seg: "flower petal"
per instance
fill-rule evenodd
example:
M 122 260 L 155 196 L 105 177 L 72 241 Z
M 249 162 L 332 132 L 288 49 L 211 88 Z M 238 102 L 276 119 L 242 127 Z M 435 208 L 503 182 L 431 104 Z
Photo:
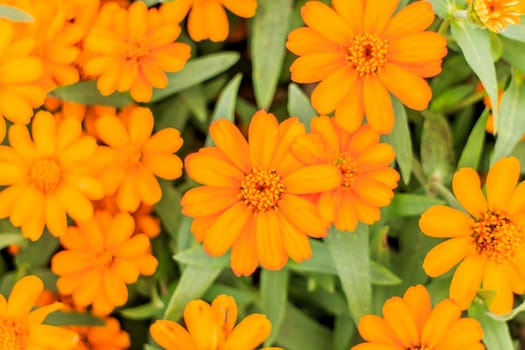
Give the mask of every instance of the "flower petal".
M 474 220 L 464 213 L 458 210 L 446 206 L 436 205 L 426 210 L 421 216 L 419 222 L 419 226 L 423 233 L 431 237 L 443 238 L 444 237 L 450 237 L 467 236 L 471 234 Z M 445 222 L 442 220 L 446 218 Z
M 479 217 L 487 211 L 487 202 L 481 188 L 480 180 L 479 176 L 475 170 L 471 168 L 463 168 L 455 172 L 452 183 L 452 188 L 456 197 L 463 207 L 474 217 Z

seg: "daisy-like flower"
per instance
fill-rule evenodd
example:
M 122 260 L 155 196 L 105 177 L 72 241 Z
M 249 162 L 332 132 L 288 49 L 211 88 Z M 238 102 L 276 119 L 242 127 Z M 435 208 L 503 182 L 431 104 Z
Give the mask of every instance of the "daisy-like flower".
M 520 15 L 523 13 L 521 9 L 520 1 L 523 2 L 522 0 L 467 0 L 468 6 L 467 10 L 468 18 L 475 24 L 485 27 L 491 31 L 497 33 L 502 31 L 510 24 L 518 24 L 520 21 Z
M 71 327 L 80 337 L 80 341 L 78 347 L 74 350 L 122 350 L 129 349 L 131 344 L 129 334 L 121 329 L 119 321 L 112 317 L 106 317 L 104 320 L 104 326 L 93 326 Z
M 473 350 L 482 350 L 486 348 L 481 344 L 483 331 L 478 321 L 472 318 L 461 318 L 461 308 L 451 299 L 444 299 L 432 308 L 430 297 L 426 288 L 420 284 L 416 286 L 408 288 L 403 297 L 394 297 L 386 301 L 382 308 L 383 317 L 372 315 L 366 315 L 361 318 L 358 327 L 359 332 L 366 342 L 352 347 L 353 350 L 454 350 L 466 349 Z
M 188 14 L 187 25 L 188 33 L 192 40 L 196 41 L 200 41 L 208 39 L 214 42 L 222 42 L 228 37 L 229 31 L 229 24 L 225 8 L 237 16 L 245 18 L 251 18 L 256 14 L 257 0 L 245 0 L 241 1 L 237 0 L 178 0 L 163 4 L 161 11 L 165 13 L 168 20 L 177 23 L 181 22 Z
M 132 212 L 136 211 L 142 202 L 150 206 L 156 204 L 161 198 L 162 194 L 160 186 L 155 176 L 172 181 L 182 175 L 182 162 L 179 157 L 174 154 L 182 145 L 183 141 L 178 130 L 171 128 L 165 128 L 152 135 L 154 121 L 154 117 L 149 109 L 135 106 L 125 118 L 119 118 L 112 114 L 104 114 L 96 120 L 95 125 L 98 136 L 108 147 L 102 149 L 98 160 L 102 168 L 100 177 L 107 195 L 116 193 L 117 199 L 117 205 L 120 210 Z
M 489 307 L 491 311 L 497 314 L 504 314 L 510 312 L 513 306 L 513 292 L 520 294 L 525 293 L 525 199 L 525 181 L 517 185 L 520 172 L 520 162 L 513 157 L 499 159 L 488 172 L 486 183 L 486 198 L 481 189 L 479 176 L 473 168 L 462 168 L 454 174 L 452 185 L 454 193 L 466 212 L 440 205 L 431 207 L 421 215 L 419 228 L 428 236 L 448 239 L 434 247 L 426 256 L 423 263 L 424 270 L 431 277 L 442 275 L 459 263 L 450 286 L 450 296 L 465 310 L 471 303 L 481 284 L 484 290 L 494 291 L 494 298 Z
M 37 240 L 43 232 L 45 224 L 52 235 L 59 236 L 66 232 L 67 225 L 66 213 L 75 220 L 82 221 L 90 219 L 93 214 L 93 206 L 91 200 L 101 199 L 104 194 L 102 184 L 92 175 L 92 171 L 88 166 L 98 147 L 94 137 L 83 135 L 80 122 L 72 117 L 60 123 L 48 112 L 39 111 L 33 119 L 31 137 L 26 126 L 14 125 L 9 128 L 9 142 L 11 146 L 0 146 L 0 185 L 7 186 L 0 194 L 0 218 L 8 217 L 13 225 L 21 228 L 24 236 L 32 240 Z
M 0 143 L 4 139 L 6 132 L 6 123 L 4 117 L 14 123 L 28 124 L 33 114 L 33 108 L 37 108 L 44 102 L 45 96 L 45 90 L 37 83 L 43 73 L 43 66 L 41 60 L 32 55 L 35 44 L 34 39 L 27 37 L 16 39 L 14 25 L 10 22 L 0 19 Z
M 237 307 L 235 301 L 232 297 L 223 294 L 216 297 L 210 305 L 202 300 L 193 300 L 186 305 L 184 313 L 184 320 L 187 330 L 177 323 L 167 320 L 157 320 L 150 328 L 150 333 L 152 337 L 162 348 L 172 350 L 196 350 L 200 349 L 217 350 L 235 349 L 250 350 L 254 349 L 268 337 L 271 331 L 271 324 L 264 314 L 252 314 L 243 319 L 240 323 L 236 325 L 237 317 Z M 281 349 L 279 348 L 263 348 L 267 349 Z
M 301 10 L 302 17 L 307 26 L 294 30 L 289 34 L 286 46 L 290 51 L 299 56 L 290 67 L 292 81 L 300 83 L 320 83 L 313 92 L 311 98 L 313 106 L 320 115 L 335 111 L 336 122 L 349 132 L 356 130 L 362 123 L 365 114 L 372 128 L 380 133 L 390 133 L 394 124 L 393 109 L 389 91 L 407 106 L 416 110 L 426 110 L 432 94 L 430 87 L 423 78 L 435 76 L 441 71 L 441 61 L 447 52 L 445 38 L 437 33 L 424 30 L 433 22 L 434 16 L 430 2 L 417 1 L 405 7 L 392 17 L 400 0 L 366 0 L 360 1 L 332 0 L 332 8 L 318 1 L 308 1 Z
M 292 145 L 292 152 L 297 159 L 306 165 L 325 164 L 332 164 L 338 167 L 343 177 L 343 181 L 339 187 L 333 190 L 321 193 L 318 199 L 318 206 L 321 217 L 325 220 L 334 223 L 338 230 L 353 231 L 358 223 L 372 224 L 381 218 L 379 208 L 389 204 L 393 196 L 393 189 L 397 187 L 399 174 L 388 165 L 394 160 L 395 155 L 391 145 L 379 143 L 380 135 L 374 131 L 367 125 L 362 126 L 352 133 L 347 132 L 335 123 L 333 118 L 323 116 L 311 119 L 311 130 L 310 134 L 298 137 Z
M 23 278 L 17 282 L 12 289 L 8 299 L 0 294 L 0 347 L 3 349 L 27 349 L 60 350 L 76 349 L 80 337 L 74 332 L 58 327 L 42 324 L 48 314 L 62 308 L 62 303 L 56 303 L 31 310 L 43 290 L 43 283 L 38 277 L 30 275 Z
M 61 294 L 71 295 L 75 304 L 80 307 L 93 306 L 93 313 L 99 315 L 109 314 L 115 307 L 123 305 L 127 301 L 128 293 L 126 284 L 135 283 L 140 275 L 152 275 L 155 271 L 158 263 L 155 257 L 151 255 L 149 238 L 143 234 L 134 234 L 134 220 L 128 213 L 119 213 L 113 217 L 107 212 L 97 212 L 92 219 L 68 228 L 66 234 L 61 237 L 61 243 L 66 249 L 55 254 L 51 261 L 51 270 L 58 275 L 57 288 Z
M 190 47 L 186 44 L 174 42 L 180 34 L 180 28 L 177 23 L 169 23 L 163 20 L 161 15 L 156 8 L 148 9 L 143 1 L 132 2 L 128 9 L 123 9 L 115 3 L 108 3 L 100 11 L 99 16 L 85 40 L 85 48 L 91 53 L 84 67 L 84 74 L 97 77 L 97 86 L 102 95 L 108 95 L 116 91 L 130 91 L 132 97 L 137 101 L 146 102 L 151 99 L 153 87 L 160 88 L 166 87 L 168 82 L 165 72 L 174 72 L 182 69 L 190 56 Z
M 205 251 L 212 256 L 221 256 L 231 248 L 231 265 L 235 275 L 251 275 L 259 263 L 267 269 L 278 270 L 285 265 L 289 257 L 299 262 L 311 257 L 311 249 L 307 237 L 324 237 L 330 224 L 320 218 L 316 206 L 300 195 L 333 190 L 341 184 L 341 174 L 335 165 L 322 164 L 309 166 L 302 165 L 290 153 L 290 145 L 296 137 L 305 134 L 304 126 L 295 118 L 290 118 L 279 125 L 275 116 L 260 110 L 252 118 L 248 132 L 249 144 L 232 122 L 225 120 L 215 121 L 210 127 L 210 134 L 216 146 L 203 148 L 197 153 L 190 154 L 185 161 L 186 169 L 190 177 L 205 185 L 187 191 L 181 200 L 183 214 L 193 218 L 192 231 L 198 241 L 203 241 Z

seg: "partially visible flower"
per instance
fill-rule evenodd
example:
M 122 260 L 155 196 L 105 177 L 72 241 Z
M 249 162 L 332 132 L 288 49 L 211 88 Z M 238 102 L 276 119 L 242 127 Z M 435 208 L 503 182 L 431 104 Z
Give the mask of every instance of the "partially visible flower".
M 23 278 L 14 285 L 7 301 L 4 296 L 0 294 L 0 345 L 2 349 L 27 349 L 60 350 L 76 349 L 80 337 L 74 332 L 58 327 L 42 324 L 48 314 L 62 308 L 62 303 L 54 303 L 50 305 L 32 309 L 43 290 L 43 283 L 38 277 L 31 275 Z
M 152 98 L 152 87 L 161 88 L 166 87 L 168 82 L 165 72 L 173 72 L 181 70 L 190 56 L 190 45 L 174 42 L 180 34 L 180 28 L 177 23 L 170 23 L 161 20 L 161 16 L 156 8 L 148 9 L 143 1 L 136 1 L 126 10 L 113 3 L 108 3 L 101 9 L 98 17 L 85 40 L 85 48 L 91 52 L 84 67 L 85 74 L 97 77 L 97 86 L 102 95 L 108 95 L 116 91 L 130 91 L 132 97 L 137 101 L 146 102 Z
M 126 118 L 119 118 L 112 114 L 104 114 L 96 120 L 95 125 L 98 136 L 108 147 L 103 148 L 99 159 L 104 167 L 101 171 L 100 178 L 104 186 L 106 195 L 117 194 L 117 205 L 120 210 L 133 212 L 137 210 L 141 202 L 151 206 L 157 203 L 161 199 L 162 193 L 161 188 L 156 177 L 172 180 L 182 176 L 182 162 L 179 157 L 174 154 L 182 145 L 183 141 L 178 130 L 171 128 L 165 128 L 152 135 L 154 118 L 150 110 L 142 107 L 134 107 Z
M 188 32 L 192 40 L 199 41 L 209 39 L 214 42 L 220 42 L 227 39 L 229 32 L 229 24 L 225 8 L 237 16 L 245 18 L 250 18 L 254 16 L 257 8 L 257 0 L 207 0 L 203 1 L 199 0 L 177 0 L 163 4 L 161 10 L 165 15 L 169 22 L 180 23 L 188 14 L 187 25 Z
M 521 9 L 520 0 L 467 0 L 468 6 L 467 11 L 469 19 L 474 23 L 487 28 L 491 31 L 497 33 L 502 31 L 510 24 L 518 24 L 520 21 L 520 15 L 523 13 Z
M 92 170 L 88 165 L 92 160 L 98 146 L 91 136 L 83 136 L 80 122 L 72 118 L 59 123 L 55 119 L 49 112 L 39 111 L 33 119 L 31 136 L 26 126 L 14 125 L 9 128 L 9 146 L 0 146 L 0 185 L 9 186 L 0 192 L 0 218 L 8 217 L 13 225 L 21 228 L 25 237 L 36 240 L 42 235 L 45 225 L 51 234 L 59 236 L 66 232 L 67 225 L 66 213 L 74 219 L 80 221 L 88 220 L 93 214 L 92 200 L 100 199 L 104 195 L 102 185 L 92 174 Z
M 420 284 L 414 287 L 409 287 L 402 298 L 396 296 L 386 301 L 382 308 L 383 317 L 372 315 L 365 315 L 359 320 L 358 331 L 366 342 L 352 347 L 352 350 L 423 350 L 438 349 L 447 350 L 458 349 L 480 350 L 485 349 L 481 342 L 483 331 L 479 322 L 472 318 L 462 318 L 459 306 L 451 299 L 444 299 L 432 308 L 430 297 L 426 288 Z
M 327 164 L 332 164 L 338 167 L 343 178 L 341 185 L 336 189 L 321 193 L 317 202 L 321 217 L 325 220 L 334 223 L 338 230 L 353 231 L 358 223 L 372 224 L 380 218 L 380 208 L 389 204 L 393 196 L 393 189 L 397 187 L 399 175 L 393 168 L 389 167 L 395 156 L 394 151 L 390 145 L 379 143 L 380 135 L 371 129 L 369 125 L 363 125 L 354 132 L 350 133 L 339 127 L 333 118 L 323 116 L 312 118 L 310 134 L 298 137 L 292 145 L 292 152 L 297 159 L 306 165 Z
M 57 287 L 60 293 L 67 295 L 71 294 L 75 304 L 81 307 L 92 305 L 94 314 L 101 315 L 107 315 L 116 307 L 124 304 L 128 298 L 127 284 L 135 283 L 140 275 L 150 275 L 154 273 L 158 263 L 155 257 L 151 255 L 149 238 L 143 234 L 134 234 L 134 220 L 128 213 L 120 213 L 114 216 L 106 212 L 97 212 L 92 219 L 68 228 L 67 232 L 61 238 L 61 243 L 66 249 L 55 254 L 51 261 L 51 270 L 59 276 Z
M 423 233 L 431 237 L 448 238 L 430 250 L 424 259 L 423 268 L 429 276 L 436 277 L 445 273 L 457 264 L 450 287 L 450 297 L 456 301 L 462 309 L 468 308 L 481 285 L 486 290 L 495 292 L 494 298 L 489 306 L 492 313 L 503 314 L 510 312 L 513 306 L 513 293 L 523 294 L 525 290 L 525 181 L 517 185 L 520 174 L 520 163 L 515 157 L 499 159 L 488 172 L 486 183 L 486 198 L 481 189 L 480 178 L 473 168 L 462 168 L 454 174 L 452 185 L 454 194 L 467 213 L 442 205 L 433 206 L 424 212 L 419 221 L 419 226 Z
M 74 350 L 121 350 L 128 349 L 131 344 L 129 334 L 121 329 L 119 321 L 115 318 L 111 317 L 106 317 L 104 320 L 104 326 L 94 326 L 70 327 L 70 329 L 76 332 L 80 337 L 80 341 L 78 347 Z
M 291 52 L 299 56 L 290 67 L 292 81 L 300 83 L 320 83 L 314 90 L 311 97 L 313 106 L 319 114 L 328 114 L 335 110 L 335 118 L 338 124 L 349 132 L 353 132 L 362 124 L 364 114 L 374 131 L 385 134 L 392 132 L 394 116 L 390 92 L 408 107 L 417 110 L 425 110 L 432 97 L 430 86 L 424 79 L 440 74 L 442 58 L 447 54 L 446 40 L 441 34 L 424 30 L 432 24 L 434 17 L 431 3 L 426 1 L 413 2 L 393 15 L 399 0 L 364 0 L 358 1 L 332 0 L 332 8 L 319 1 L 309 1 L 301 8 L 301 15 L 307 26 L 296 29 L 289 34 L 286 46 Z
M 172 350 L 196 350 L 200 349 L 217 350 L 235 349 L 240 350 L 252 350 L 262 343 L 271 333 L 271 324 L 264 314 L 252 314 L 243 319 L 240 323 L 236 325 L 237 317 L 237 307 L 235 301 L 232 297 L 223 294 L 216 297 L 210 305 L 202 300 L 193 300 L 186 305 L 184 313 L 184 320 L 187 330 L 177 323 L 167 320 L 157 320 L 150 328 L 150 333 L 152 337 L 162 348 Z
M 216 121 L 210 125 L 210 134 L 216 146 L 204 148 L 186 157 L 185 164 L 189 177 L 205 185 L 188 190 L 181 200 L 183 214 L 194 218 L 191 230 L 198 241 L 203 241 L 205 251 L 212 256 L 221 256 L 231 248 L 231 266 L 236 275 L 251 275 L 259 264 L 268 269 L 279 270 L 285 265 L 289 257 L 300 262 L 312 257 L 308 237 L 324 237 L 330 224 L 320 218 L 316 206 L 300 195 L 333 190 L 341 184 L 341 175 L 337 166 L 326 164 L 306 166 L 297 161 L 290 153 L 291 144 L 296 137 L 305 134 L 304 126 L 295 118 L 289 118 L 280 124 L 273 114 L 260 111 L 253 116 L 249 128 L 249 143 L 231 121 L 223 120 Z

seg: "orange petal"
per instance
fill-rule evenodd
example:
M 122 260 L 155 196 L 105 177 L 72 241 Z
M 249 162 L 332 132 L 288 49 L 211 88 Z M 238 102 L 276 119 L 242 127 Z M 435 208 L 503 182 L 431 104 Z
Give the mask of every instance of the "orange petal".
M 447 272 L 467 256 L 475 251 L 475 246 L 471 237 L 455 237 L 457 238 L 450 239 L 438 244 L 428 252 L 424 259 L 423 266 L 425 273 L 431 277 L 437 277 Z
M 172 321 L 166 320 L 156 320 L 150 327 L 150 333 L 155 342 L 166 349 L 178 349 L 197 350 L 197 347 L 189 333 L 180 325 Z
M 327 78 L 334 71 L 347 64 L 343 55 L 337 52 L 324 52 L 318 53 L 308 54 L 297 58 L 290 66 L 291 80 L 298 83 L 313 83 L 321 81 Z
M 424 1 L 417 1 L 402 8 L 389 22 L 385 30 L 382 34 L 383 38 L 391 40 L 409 35 L 415 33 L 423 31 L 431 25 L 434 19 L 434 14 L 431 3 Z
M 471 168 L 462 168 L 454 174 L 452 185 L 453 192 L 460 203 L 473 217 L 479 217 L 487 211 L 487 203 L 481 189 L 480 179 L 476 171 Z
M 231 252 L 231 267 L 236 276 L 249 276 L 254 272 L 258 265 L 258 261 L 256 253 L 255 232 L 255 219 L 251 215 L 247 221 L 243 234 L 238 237 L 233 244 Z
M 399 0 L 383 0 L 381 1 L 367 1 L 364 16 L 364 30 L 367 32 L 377 33 L 378 34 L 383 32 L 394 12 L 398 6 Z
M 385 320 L 398 338 L 403 347 L 409 347 L 413 344 L 418 344 L 419 340 L 418 327 L 414 318 L 408 306 L 404 300 L 398 297 L 392 297 L 385 302 L 382 309 Z
M 392 345 L 397 347 L 402 347 L 403 345 L 387 322 L 382 318 L 378 316 L 369 314 L 362 316 L 359 322 L 358 329 L 361 336 L 366 341 L 375 343 Z
M 52 155 L 55 151 L 56 137 L 56 123 L 54 117 L 48 112 L 42 111 L 38 111 L 33 119 L 32 126 L 32 134 L 36 150 L 39 156 L 48 156 Z
M 287 176 L 289 173 L 286 171 L 282 171 L 283 168 L 280 167 L 287 157 L 290 157 L 291 146 L 295 139 L 298 137 L 306 134 L 305 126 L 301 123 L 297 117 L 289 117 L 279 124 L 278 131 L 278 136 L 277 145 L 274 153 L 273 158 L 269 166 L 270 169 L 279 169 L 280 174 L 283 176 Z
M 243 203 L 237 203 L 226 210 L 215 222 L 209 229 L 206 234 L 204 241 L 204 248 L 207 253 L 213 256 L 222 256 L 231 247 L 233 243 L 242 233 L 248 218 L 251 212 Z
M 257 5 L 257 0 L 247 0 L 240 2 L 236 0 L 222 0 L 222 4 L 231 12 L 237 15 L 244 18 L 250 18 L 254 16 L 256 11 Z
M 130 140 L 134 145 L 141 146 L 145 144 L 150 137 L 152 133 L 154 120 L 152 112 L 148 108 L 136 107 L 132 111 L 127 121 L 127 128 L 129 135 Z
M 226 338 L 234 328 L 237 318 L 237 307 L 234 298 L 225 294 L 221 294 L 216 297 L 211 304 L 211 307 L 215 315 L 217 323 L 219 323 L 225 332 Z
M 432 310 L 432 306 L 430 296 L 426 288 L 423 285 L 419 284 L 418 285 L 410 287 L 407 289 L 403 296 L 404 301 L 405 301 L 412 313 L 415 319 L 418 329 L 418 333 L 421 334 L 424 326 L 427 320 L 430 315 Z
M 348 25 L 334 10 L 324 3 L 317 1 L 307 2 L 301 9 L 301 15 L 306 25 L 320 33 L 327 39 L 340 44 L 348 42 L 354 35 Z
M 356 131 L 362 124 L 364 115 L 363 84 L 363 79 L 357 79 L 346 96 L 343 99 L 340 104 L 336 107 L 335 114 L 335 121 L 341 128 L 350 133 Z
M 476 294 L 480 286 L 482 278 L 484 274 L 486 263 L 486 259 L 476 254 L 472 254 L 466 258 L 459 264 L 453 276 L 450 287 L 450 298 L 455 300 L 459 305 L 462 310 L 467 309 L 470 305 Z
M 487 199 L 490 210 L 500 210 L 505 208 L 506 204 L 513 192 L 519 178 L 520 170 L 520 165 L 519 160 L 513 157 L 506 158 L 502 158 L 495 163 L 489 171 L 486 182 L 487 194 Z
M 339 46 L 335 43 L 327 39 L 317 31 L 307 27 L 301 27 L 294 30 L 288 34 L 288 38 L 286 44 L 287 49 L 296 55 L 301 56 L 314 53 L 327 52 L 336 52 L 339 50 Z
M 383 134 L 387 134 L 391 132 L 394 124 L 394 117 L 391 99 L 390 96 L 378 77 L 367 76 L 364 81 L 363 93 L 365 112 L 368 122 L 373 129 L 378 132 Z
M 422 78 L 411 72 L 404 69 L 397 65 L 387 63 L 383 68 L 379 74 L 381 81 L 390 92 L 400 100 L 403 104 L 412 109 L 417 110 L 423 110 L 427 108 L 432 96 L 432 90 L 426 81 Z
M 191 178 L 200 183 L 211 186 L 235 188 L 239 188 L 241 180 L 244 178 L 244 174 L 240 170 L 224 160 L 202 152 L 189 154 L 185 160 L 185 166 L 188 173 Z
M 445 299 L 437 304 L 432 311 L 424 327 L 421 337 L 421 343 L 430 346 L 434 346 L 442 340 L 449 329 L 461 316 L 461 310 L 455 302 L 449 299 Z
M 316 87 L 313 92 L 311 98 L 312 104 L 315 110 L 320 114 L 327 114 L 335 110 L 336 108 L 347 94 L 352 86 L 354 86 L 357 75 L 355 72 L 351 71 L 349 67 L 343 66 L 333 72 Z
M 461 318 L 454 323 L 448 330 L 441 340 L 437 345 L 437 349 L 471 349 L 471 346 L 481 346 L 480 349 L 485 349 L 480 343 L 484 333 L 479 321 L 472 318 Z
M 282 180 L 282 182 L 286 189 L 286 193 L 297 194 L 302 194 L 322 192 L 332 190 L 340 186 L 342 180 L 340 171 L 336 166 L 327 164 L 321 164 L 319 165 L 313 165 L 302 168 L 292 173 Z
M 202 186 L 191 189 L 184 194 L 181 200 L 182 209 L 182 213 L 187 216 L 194 217 L 206 216 L 223 211 L 234 204 L 239 201 L 238 196 L 238 190 L 230 188 L 226 188 L 207 186 Z
M 215 144 L 231 161 L 235 165 L 242 171 L 245 173 L 249 172 L 251 168 L 250 158 L 248 156 L 249 153 L 248 144 L 246 140 L 237 127 L 230 121 L 225 119 L 221 119 L 212 123 L 209 129 L 210 134 Z
M 436 205 L 426 210 L 422 215 L 419 221 L 419 226 L 423 233 L 431 237 L 443 238 L 444 237 L 451 237 L 466 236 L 471 234 L 474 220 L 464 213 L 458 210 L 446 206 Z M 442 218 L 447 218 L 445 223 Z
M 217 349 L 222 340 L 222 333 L 221 328 L 216 321 L 214 314 L 210 305 L 202 300 L 192 300 L 187 305 L 184 311 L 184 321 L 190 335 L 199 349 Z
M 281 215 L 277 215 L 278 222 L 282 236 L 282 240 L 286 251 L 290 258 L 299 263 L 303 261 L 311 258 L 312 252 L 310 244 L 307 236 L 297 231 L 297 230 L 285 217 Z
M 240 322 L 235 328 L 226 341 L 223 347 L 224 349 L 233 350 L 255 349 L 260 344 L 270 335 L 272 329 L 271 324 L 264 314 L 251 314 Z
M 437 60 L 445 56 L 447 52 L 446 43 L 446 39 L 440 34 L 430 31 L 426 31 L 404 36 L 395 40 L 390 41 L 387 55 L 387 59 L 394 62 L 415 63 L 428 62 Z
M 507 272 L 503 265 L 499 265 L 488 262 L 483 278 L 483 289 L 489 291 L 496 291 L 496 294 L 489 307 L 490 311 L 496 314 L 500 315 L 509 313 L 513 307 L 514 298 Z
M 256 168 L 260 167 L 267 168 L 270 164 L 274 155 L 277 145 L 278 135 L 278 122 L 274 115 L 261 110 L 254 114 L 249 126 L 249 153 L 252 167 Z
M 353 33 L 357 33 L 363 29 L 364 9 L 365 1 L 358 1 L 336 0 L 332 0 L 332 5 L 334 9 L 343 19 L 350 28 Z
M 43 290 L 43 282 L 37 277 L 33 275 L 29 275 L 16 282 L 11 291 L 8 300 L 6 317 L 21 321 L 26 317 L 27 317 L 32 308 L 35 304 L 39 296 Z
M 329 224 L 320 218 L 316 207 L 313 203 L 303 198 L 298 196 L 285 194 L 279 203 L 279 207 L 290 223 L 291 223 L 301 232 L 303 232 L 312 237 L 320 238 L 326 236 Z
M 103 114 L 96 120 L 95 124 L 97 133 L 102 140 L 108 145 L 112 147 L 122 148 L 126 146 L 130 143 L 130 139 L 127 131 L 122 121 L 115 116 L 110 114 Z
M 256 229 L 255 233 L 256 237 L 256 251 L 259 262 L 265 268 L 272 270 L 280 270 L 286 263 L 288 259 L 288 255 L 286 254 L 276 213 L 272 211 L 260 213 L 256 216 Z

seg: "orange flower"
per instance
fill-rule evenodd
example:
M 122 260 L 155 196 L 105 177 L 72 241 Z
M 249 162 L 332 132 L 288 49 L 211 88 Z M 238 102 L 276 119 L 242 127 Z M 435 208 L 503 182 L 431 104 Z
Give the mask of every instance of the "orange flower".
M 45 91 L 36 83 L 43 73 L 43 69 L 42 62 L 31 54 L 35 45 L 35 41 L 28 37 L 16 39 L 14 26 L 10 22 L 0 19 L 0 143 L 4 139 L 6 132 L 6 125 L 4 117 L 15 123 L 28 124 L 33 114 L 33 108 L 37 108 L 43 103 L 45 96 Z
M 163 4 L 161 11 L 165 13 L 169 21 L 176 23 L 180 23 L 188 14 L 187 26 L 188 32 L 192 40 L 199 41 L 209 39 L 214 42 L 222 42 L 228 37 L 229 31 L 229 24 L 225 8 L 237 16 L 245 18 L 250 18 L 255 15 L 257 4 L 257 0 L 245 0 L 241 1 L 237 0 L 180 0 Z
M 88 220 L 93 214 L 93 207 L 91 200 L 100 199 L 103 195 L 103 189 L 100 183 L 91 175 L 91 171 L 87 165 L 95 154 L 97 147 L 95 140 L 89 136 L 82 136 L 80 121 L 70 118 L 59 124 L 49 112 L 41 111 L 36 114 L 32 123 L 32 138 L 26 127 L 21 125 L 12 125 L 9 130 L 9 142 L 12 147 L 0 146 L 0 185 L 7 186 L 0 194 L 0 218 L 9 217 L 14 226 L 20 226 L 25 237 L 36 240 L 41 236 L 45 224 L 52 235 L 59 236 L 65 233 L 67 226 L 66 213 L 76 220 Z
M 481 284 L 485 290 L 495 291 L 495 296 L 490 306 L 491 311 L 498 314 L 509 313 L 513 306 L 513 292 L 523 294 L 525 289 L 525 233 L 523 229 L 525 225 L 525 181 L 516 187 L 520 173 L 520 164 L 516 158 L 510 157 L 501 159 L 493 165 L 488 174 L 486 184 L 486 199 L 480 187 L 480 178 L 473 168 L 462 168 L 454 174 L 452 186 L 455 196 L 468 213 L 445 206 L 433 206 L 423 213 L 419 222 L 420 229 L 428 236 L 442 238 L 451 238 L 434 247 L 426 256 L 423 265 L 425 272 L 432 277 L 442 275 L 459 263 L 452 280 L 450 288 L 450 297 L 458 302 L 462 309 L 466 309 L 472 301 Z
M 330 224 L 320 218 L 316 206 L 300 195 L 332 190 L 341 184 L 341 176 L 337 166 L 324 164 L 308 166 L 301 165 L 290 153 L 290 145 L 296 137 L 305 133 L 304 126 L 295 118 L 290 118 L 279 125 L 274 115 L 259 110 L 253 117 L 249 127 L 249 144 L 231 121 L 220 120 L 210 125 L 210 134 L 216 146 L 203 148 L 197 153 L 190 154 L 185 161 L 186 169 L 190 177 L 205 185 L 187 191 L 181 201 L 183 214 L 194 218 L 191 230 L 198 241 L 203 241 L 205 251 L 212 256 L 222 256 L 231 247 L 231 265 L 235 275 L 251 275 L 259 263 L 267 269 L 278 270 L 285 265 L 289 257 L 299 262 L 311 257 L 311 250 L 307 236 L 324 237 Z
M 468 18 L 474 23 L 487 28 L 489 30 L 497 33 L 503 30 L 510 24 L 518 24 L 520 21 L 520 16 L 523 12 L 522 9 L 523 5 L 520 5 L 520 0 L 467 0 L 468 6 L 467 12 L 468 14 Z
M 187 330 L 177 323 L 167 320 L 157 320 L 150 328 L 150 333 L 154 340 L 164 349 L 175 350 L 196 350 L 201 349 L 216 350 L 235 349 L 250 350 L 254 349 L 268 337 L 271 331 L 271 324 L 264 314 L 252 314 L 245 318 L 236 326 L 237 308 L 235 301 L 232 297 L 223 294 L 216 297 L 210 305 L 202 300 L 193 300 L 186 305 L 184 313 L 184 320 Z
M 441 349 L 446 350 L 459 349 L 482 350 L 486 348 L 480 342 L 483 335 L 483 331 L 478 321 L 472 318 L 461 318 L 461 310 L 453 300 L 447 299 L 441 301 L 433 309 L 428 291 L 424 286 L 419 285 L 408 288 L 403 297 L 393 297 L 386 301 L 382 310 L 383 318 L 375 315 L 366 315 L 361 318 L 358 327 L 359 332 L 366 342 L 352 347 L 352 350 L 404 350 Z
M 293 154 L 298 160 L 307 165 L 324 164 L 332 164 L 338 167 L 343 177 L 343 181 L 339 187 L 333 190 L 321 193 L 318 199 L 318 206 L 321 217 L 325 220 L 334 223 L 338 230 L 353 231 L 359 221 L 368 224 L 372 224 L 381 218 L 379 208 L 389 204 L 393 196 L 393 190 L 397 185 L 399 174 L 393 169 L 389 167 L 395 156 L 393 149 L 389 144 L 379 144 L 379 135 L 367 125 L 362 126 L 353 133 L 349 133 L 337 125 L 333 118 L 324 116 L 311 119 L 311 134 L 303 136 L 298 136 L 292 147 Z
M 97 212 L 92 220 L 80 223 L 75 227 L 69 227 L 65 235 L 61 237 L 61 242 L 65 249 L 55 254 L 51 261 L 51 270 L 58 275 L 57 288 L 61 294 L 72 295 L 74 303 L 80 307 L 93 306 L 93 312 L 98 315 L 105 315 L 110 313 L 114 307 L 122 305 L 127 301 L 128 295 L 126 284 L 135 283 L 140 275 L 152 275 L 155 271 L 158 263 L 155 257 L 151 255 L 149 238 L 143 234 L 133 235 L 134 229 L 134 220 L 128 213 L 120 213 L 112 217 L 108 212 Z
M 78 335 L 71 331 L 58 327 L 42 324 L 42 323 L 49 313 L 59 310 L 62 306 L 62 303 L 55 303 L 32 310 L 32 309 L 43 290 L 43 283 L 38 277 L 30 275 L 23 278 L 14 285 L 7 301 L 3 295 L 0 295 L 0 344 L 3 349 L 27 349 L 60 350 L 75 349 L 79 339 Z
M 441 60 L 447 53 L 445 38 L 437 33 L 424 30 L 433 22 L 434 16 L 430 2 L 418 1 L 408 5 L 391 18 L 400 0 L 367 0 L 360 1 L 332 0 L 333 9 L 318 1 L 308 1 L 301 10 L 302 17 L 308 27 L 298 28 L 289 34 L 286 46 L 290 51 L 299 56 L 290 67 L 292 81 L 303 83 L 321 82 L 312 93 L 312 104 L 319 114 L 327 114 L 335 110 L 335 117 L 338 124 L 349 132 L 356 130 L 361 124 L 365 113 L 372 128 L 380 133 L 390 133 L 394 124 L 394 115 L 389 91 L 407 106 L 416 110 L 426 110 L 432 94 L 430 87 L 423 78 L 435 76 L 441 71 Z
M 145 102 L 150 101 L 152 94 L 152 87 L 161 88 L 166 87 L 168 82 L 164 71 L 174 72 L 182 69 L 190 56 L 190 47 L 186 44 L 173 42 L 179 36 L 180 28 L 176 23 L 164 22 L 156 8 L 148 9 L 143 1 L 133 2 L 127 10 L 120 7 L 115 3 L 108 3 L 101 9 L 98 19 L 85 40 L 85 46 L 92 54 L 86 63 L 84 70 L 86 74 L 98 77 L 97 86 L 102 95 L 108 95 L 116 91 L 130 91 L 132 96 L 136 101 Z
M 179 157 L 173 154 L 181 147 L 183 142 L 179 132 L 173 128 L 164 128 L 152 136 L 154 117 L 149 109 L 135 106 L 126 119 L 120 119 L 111 114 L 105 114 L 99 117 L 95 123 L 96 130 L 99 136 L 109 147 L 104 148 L 100 155 L 100 166 L 104 167 L 100 177 L 107 195 L 117 193 L 117 205 L 120 210 L 133 212 L 137 210 L 141 201 L 147 205 L 155 205 L 161 198 L 162 194 L 160 186 L 155 176 L 165 179 L 172 180 L 182 176 L 182 162 Z
M 121 330 L 119 321 L 112 317 L 108 317 L 104 318 L 105 326 L 94 326 L 72 327 L 70 328 L 80 335 L 81 339 L 79 346 L 74 350 L 122 350 L 130 348 L 130 338 L 128 333 L 122 330 Z

